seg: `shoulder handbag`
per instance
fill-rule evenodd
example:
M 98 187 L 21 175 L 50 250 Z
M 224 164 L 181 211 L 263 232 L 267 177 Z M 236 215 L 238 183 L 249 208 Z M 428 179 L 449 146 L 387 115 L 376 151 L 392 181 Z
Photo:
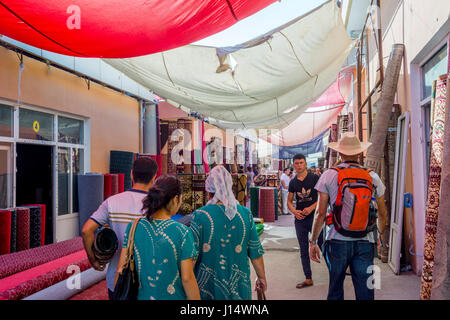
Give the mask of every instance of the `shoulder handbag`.
M 113 292 L 112 300 L 136 300 L 138 292 L 139 286 L 139 281 L 135 266 L 134 253 L 134 237 L 136 228 L 140 218 L 134 220 L 130 231 L 127 246 L 127 252 L 126 259 L 124 263 L 122 271 L 119 275 L 118 279 Z

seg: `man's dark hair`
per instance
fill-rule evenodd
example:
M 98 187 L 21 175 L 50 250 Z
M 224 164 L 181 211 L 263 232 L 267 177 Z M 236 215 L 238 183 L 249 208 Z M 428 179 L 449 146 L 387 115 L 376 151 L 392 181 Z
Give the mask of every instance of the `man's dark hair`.
M 300 154 L 296 154 L 293 158 L 293 161 L 298 160 L 304 160 L 306 163 L 306 159 L 305 155 L 298 153 Z
M 288 170 L 290 170 L 289 166 L 288 168 L 287 166 L 285 169 L 284 167 L 283 173 L 284 173 Z
M 252 171 L 252 167 L 250 166 L 248 166 L 247 169 L 247 171 L 251 172 Z
M 139 183 L 148 184 L 153 178 L 156 174 L 158 170 L 158 166 L 155 160 L 151 158 L 147 157 L 142 157 L 135 160 L 133 164 L 133 179 L 134 183 Z

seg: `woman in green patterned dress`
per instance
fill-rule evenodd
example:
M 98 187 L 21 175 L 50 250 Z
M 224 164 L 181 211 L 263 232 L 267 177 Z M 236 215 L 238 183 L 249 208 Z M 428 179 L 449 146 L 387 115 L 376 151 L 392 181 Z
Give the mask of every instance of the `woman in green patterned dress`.
M 189 228 L 171 219 L 173 215 L 177 213 L 182 203 L 182 186 L 180 181 L 174 176 L 165 175 L 157 179 L 147 196 L 143 201 L 143 210 L 146 216 L 141 218 L 136 228 L 134 247 L 135 262 L 140 284 L 137 300 L 196 300 L 200 299 L 199 289 L 193 271 L 193 258 L 197 255 L 192 232 Z M 116 282 L 125 260 L 128 236 L 132 223 L 130 223 L 126 231 L 116 277 Z
M 245 207 L 239 205 L 232 192 L 232 178 L 229 172 L 222 166 L 215 166 L 209 175 L 205 183 L 205 189 L 208 193 L 209 201 L 207 205 L 195 211 L 190 226 L 194 233 L 195 242 L 199 253 L 195 266 L 195 272 L 202 300 L 252 300 L 251 286 L 249 258 L 257 274 L 256 287 L 266 290 L 267 288 L 264 268 L 263 255 L 264 251 L 258 237 L 252 213 Z

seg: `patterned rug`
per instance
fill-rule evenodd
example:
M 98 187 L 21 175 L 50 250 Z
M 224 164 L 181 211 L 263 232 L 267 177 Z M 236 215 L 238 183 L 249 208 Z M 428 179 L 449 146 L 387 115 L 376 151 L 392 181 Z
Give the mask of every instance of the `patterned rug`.
M 203 207 L 206 203 L 206 193 L 205 188 L 206 174 L 194 174 L 192 177 L 192 192 L 193 206 L 193 210 L 199 209 L 199 208 Z
M 184 215 L 185 215 L 189 214 L 193 212 L 193 179 L 192 174 L 177 174 L 177 178 L 181 181 L 183 190 L 183 199 L 182 204 L 178 213 Z
M 433 126 L 431 142 L 431 149 L 428 191 L 426 215 L 425 233 L 424 258 L 422 276 L 422 284 L 420 292 L 420 296 L 422 300 L 430 300 L 433 274 L 434 254 L 438 221 L 438 216 L 440 195 L 441 175 L 443 158 L 445 127 L 445 120 L 446 116 L 445 112 L 447 81 L 447 76 L 442 76 L 437 80 L 436 87 L 436 91 L 433 118 Z
M 247 182 L 247 178 L 246 174 L 238 174 L 238 178 L 237 199 L 242 206 L 245 206 L 245 202 L 247 190 L 246 189 Z

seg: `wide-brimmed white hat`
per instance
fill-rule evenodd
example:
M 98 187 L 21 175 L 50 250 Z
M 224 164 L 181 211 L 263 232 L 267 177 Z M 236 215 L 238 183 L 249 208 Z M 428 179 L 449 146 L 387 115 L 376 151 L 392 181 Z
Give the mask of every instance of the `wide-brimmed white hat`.
M 373 143 L 367 142 L 360 142 L 359 138 L 353 133 L 348 132 L 343 134 L 342 138 L 337 142 L 332 142 L 328 144 L 328 147 L 336 151 L 345 155 L 356 155 L 361 153 L 368 149 Z

